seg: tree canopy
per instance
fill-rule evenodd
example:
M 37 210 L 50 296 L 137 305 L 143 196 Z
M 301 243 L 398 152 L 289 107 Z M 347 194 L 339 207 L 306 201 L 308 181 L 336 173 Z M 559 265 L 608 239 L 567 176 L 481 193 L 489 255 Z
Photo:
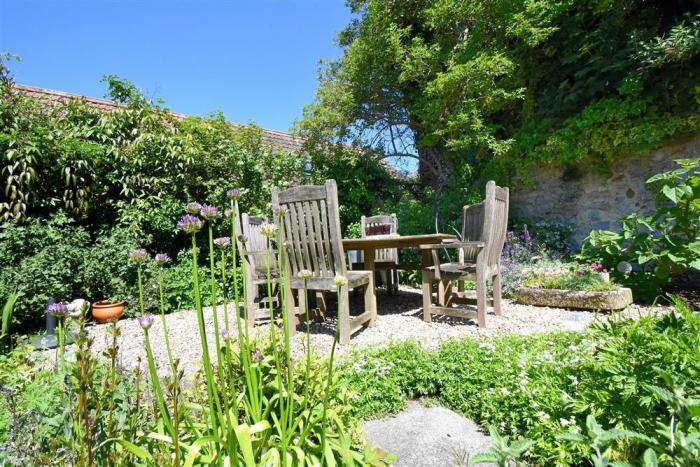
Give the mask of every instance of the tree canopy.
M 457 172 L 478 166 L 480 175 L 504 180 L 535 163 L 562 165 L 592 163 L 598 166 L 628 154 L 641 151 L 700 132 L 700 1 L 596 0 L 348 0 L 355 18 L 337 37 L 345 52 L 339 60 L 323 63 L 316 99 L 306 107 L 299 129 L 311 141 L 352 143 L 378 150 L 388 156 L 419 157 L 424 181 L 433 185 L 446 184 Z

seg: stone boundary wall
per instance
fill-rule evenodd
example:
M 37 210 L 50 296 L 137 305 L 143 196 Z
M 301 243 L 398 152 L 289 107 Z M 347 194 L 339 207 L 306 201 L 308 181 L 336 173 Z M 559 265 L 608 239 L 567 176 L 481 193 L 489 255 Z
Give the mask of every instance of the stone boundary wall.
M 578 247 L 592 229 L 618 230 L 620 226 L 618 220 L 634 212 L 646 214 L 655 210 L 655 198 L 653 193 L 646 188 L 645 181 L 654 174 L 676 168 L 675 159 L 700 158 L 700 136 L 685 142 L 664 147 L 643 155 L 632 156 L 614 163 L 607 174 L 602 174 L 588 168 L 582 173 L 574 173 L 557 168 L 543 167 L 533 170 L 531 174 L 533 184 L 514 188 L 511 194 L 511 217 L 535 221 L 544 220 L 556 220 L 575 223 L 575 229 L 571 239 L 572 246 Z

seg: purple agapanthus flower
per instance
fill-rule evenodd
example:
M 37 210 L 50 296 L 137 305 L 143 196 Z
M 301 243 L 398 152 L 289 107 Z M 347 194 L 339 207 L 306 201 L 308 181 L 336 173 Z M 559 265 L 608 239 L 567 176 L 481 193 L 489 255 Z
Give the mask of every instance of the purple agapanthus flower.
M 137 320 L 142 329 L 146 330 L 147 331 L 152 326 L 154 322 L 154 316 L 149 314 L 145 314 L 137 317 Z
M 189 214 L 182 217 L 180 221 L 178 221 L 177 226 L 180 229 L 186 232 L 186 233 L 193 234 L 201 230 L 204 224 L 202 220 L 195 216 Z
M 200 213 L 201 207 L 202 207 L 200 203 L 194 201 L 192 202 L 187 203 L 186 208 L 186 212 L 193 215 L 197 215 Z
M 257 349 L 256 348 L 252 355 L 252 360 L 256 362 L 260 362 L 262 361 L 264 357 L 262 353 Z
M 162 266 L 171 262 L 172 260 L 170 256 L 166 253 L 159 253 L 155 255 L 155 261 L 158 265 Z
M 274 206 L 273 207 L 273 211 L 276 215 L 281 216 L 283 216 L 288 210 L 287 206 L 281 205 L 276 205 Z
M 233 189 L 229 189 L 226 193 L 227 197 L 232 200 L 236 200 L 240 198 L 241 194 L 241 192 L 240 188 L 231 188 Z
M 149 260 L 149 256 L 148 252 L 144 249 L 137 249 L 132 251 L 128 254 L 129 260 L 136 264 L 142 264 Z
M 66 317 L 69 311 L 67 304 L 58 302 L 50 304 L 47 308 L 47 313 L 52 315 L 58 318 L 62 318 Z
M 220 248 L 224 248 L 230 246 L 231 242 L 231 241 L 230 237 L 224 236 L 226 237 L 220 237 L 213 240 L 214 245 Z
M 221 211 L 216 207 L 209 205 L 205 204 L 201 206 L 200 215 L 206 220 L 211 222 L 221 217 Z

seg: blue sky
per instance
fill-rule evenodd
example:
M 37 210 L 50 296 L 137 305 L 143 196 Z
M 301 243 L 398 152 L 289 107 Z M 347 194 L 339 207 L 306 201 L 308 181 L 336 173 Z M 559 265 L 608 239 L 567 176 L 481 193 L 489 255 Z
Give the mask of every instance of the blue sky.
M 229 120 L 241 123 L 254 122 L 266 128 L 286 131 L 301 115 L 303 106 L 312 101 L 317 83 L 318 59 L 339 57 L 341 51 L 335 44 L 336 35 L 352 18 L 343 0 L 195 1 L 164 1 L 148 0 L 104 1 L 0 0 L 0 50 L 21 56 L 22 60 L 10 64 L 16 82 L 102 98 L 106 89 L 99 79 L 106 74 L 115 74 L 131 80 L 149 96 L 164 98 L 169 109 L 188 114 L 202 115 L 221 110 Z

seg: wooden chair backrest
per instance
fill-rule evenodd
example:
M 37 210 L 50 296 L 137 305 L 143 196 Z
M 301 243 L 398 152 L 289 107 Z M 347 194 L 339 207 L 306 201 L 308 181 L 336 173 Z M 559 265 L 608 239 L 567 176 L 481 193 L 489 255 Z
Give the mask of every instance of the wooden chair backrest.
M 499 264 L 500 257 L 505 241 L 507 229 L 509 205 L 509 188 L 499 187 L 493 181 L 488 181 L 486 188 L 486 196 L 483 202 L 473 205 L 463 206 L 463 218 L 462 241 L 483 241 L 485 245 L 485 251 L 486 267 L 491 271 L 496 272 Z M 468 258 L 474 258 L 477 250 L 464 252 L 464 256 Z
M 498 187 L 494 181 L 488 181 L 486 188 L 486 195 L 484 203 L 484 218 L 482 238 L 486 245 L 485 249 L 486 263 L 488 269 L 497 273 L 501 254 L 505 241 L 507 229 L 509 206 L 509 191 L 507 187 Z
M 380 225 L 390 225 L 390 232 L 387 234 L 379 234 L 382 235 L 398 235 L 398 221 L 395 213 L 390 215 L 362 216 L 360 224 L 361 230 L 361 237 L 364 238 L 367 236 L 367 228 Z M 375 253 L 375 262 L 398 262 L 398 249 L 394 248 L 388 249 L 378 249 Z
M 292 274 L 294 278 L 300 270 L 310 270 L 314 277 L 332 278 L 336 275 L 346 275 L 347 269 L 342 243 L 336 182 L 328 179 L 324 185 L 310 185 L 294 187 L 282 192 L 276 186 L 272 191 L 272 205 L 288 208 L 284 216 L 284 236 Z
M 236 231 L 248 238 L 245 247 L 246 252 L 250 252 L 246 258 L 250 266 L 247 271 L 254 276 L 259 275 L 265 275 L 267 272 L 267 256 L 266 252 L 267 246 L 267 238 L 261 232 L 261 228 L 263 224 L 268 223 L 267 216 L 251 216 L 244 212 L 240 217 L 236 216 L 237 223 Z M 277 271 L 277 262 L 275 253 L 270 253 L 270 267 L 271 271 Z M 236 241 L 239 252 L 242 252 L 242 245 L 237 237 Z

